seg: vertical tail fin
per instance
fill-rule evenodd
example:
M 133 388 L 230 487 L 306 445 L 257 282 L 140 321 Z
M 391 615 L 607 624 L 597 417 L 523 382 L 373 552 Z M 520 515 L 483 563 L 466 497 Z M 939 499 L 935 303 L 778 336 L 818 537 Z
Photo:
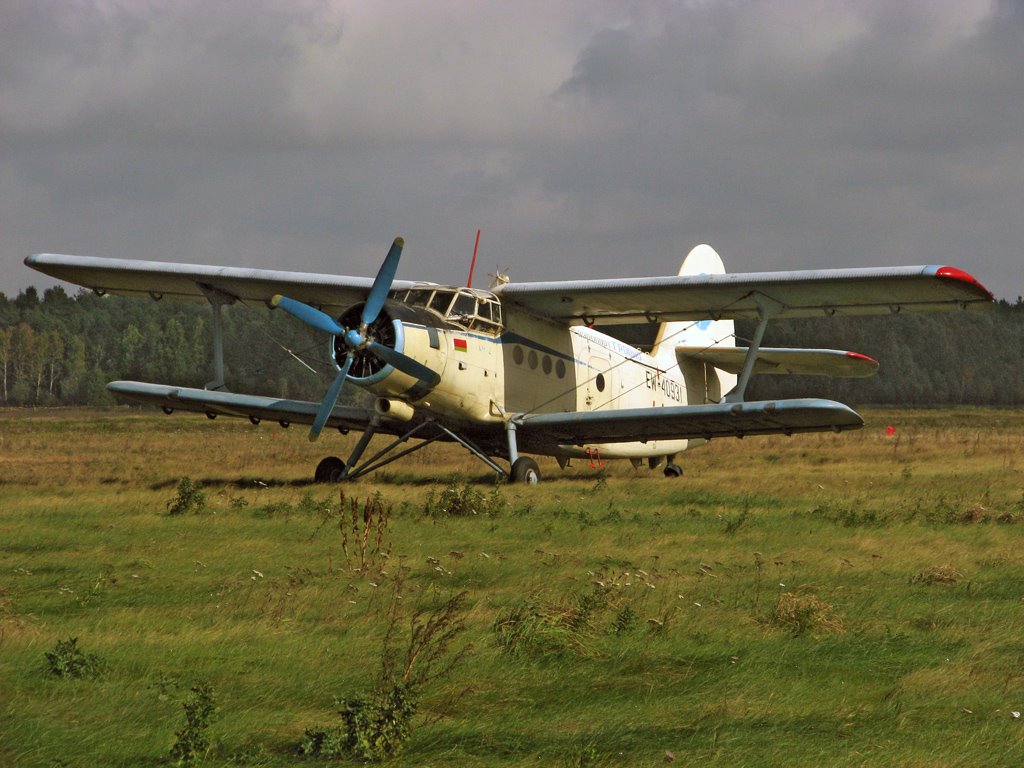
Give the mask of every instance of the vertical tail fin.
M 680 345 L 701 347 L 724 346 L 735 347 L 734 326 L 733 320 L 709 320 L 666 322 L 661 324 L 651 353 L 662 369 L 671 371 L 679 366 L 674 349 Z M 692 405 L 719 401 L 735 384 L 736 376 L 702 363 L 686 362 L 680 368 L 685 381 L 687 393 L 687 403 Z M 708 245 L 703 244 L 693 248 L 683 261 L 678 275 L 725 274 L 724 263 L 715 250 Z

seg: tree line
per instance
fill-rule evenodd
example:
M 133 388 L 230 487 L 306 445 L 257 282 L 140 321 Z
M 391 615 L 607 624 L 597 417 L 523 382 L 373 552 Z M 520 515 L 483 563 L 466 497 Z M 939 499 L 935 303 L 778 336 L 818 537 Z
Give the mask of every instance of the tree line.
M 930 314 L 898 314 L 853 318 L 818 318 L 781 321 L 769 324 L 764 345 L 783 347 L 814 347 L 847 350 L 868 355 L 880 363 L 877 375 L 866 379 L 840 379 L 794 376 L 759 376 L 752 379 L 750 396 L 762 399 L 814 396 L 855 404 L 926 406 L 931 405 L 978 405 L 1007 406 L 1024 404 L 1024 304 L 1019 298 L 1014 305 L 1000 300 L 991 311 L 958 311 Z M 748 338 L 753 335 L 753 324 L 736 324 Z
M 42 296 L 31 286 L 12 300 L 0 293 L 0 405 L 39 405 L 108 404 L 114 402 L 104 386 L 113 379 L 128 379 L 200 387 L 213 378 L 211 308 L 204 302 L 158 302 L 114 296 L 101 297 L 83 290 L 71 296 L 60 286 L 47 289 Z M 224 355 L 229 389 L 279 397 L 320 400 L 333 371 L 328 356 L 328 339 L 280 312 L 271 312 L 265 308 L 235 305 L 224 308 Z
M 0 405 L 48 405 L 103 404 L 114 402 L 104 387 L 109 380 L 128 379 L 200 387 L 213 378 L 210 306 L 204 302 L 162 302 L 98 295 L 82 290 L 71 296 L 60 286 L 47 289 L 42 295 L 30 287 L 11 300 L 0 293 Z M 831 348 L 858 351 L 881 362 L 878 375 L 869 379 L 835 379 L 794 376 L 760 376 L 753 378 L 747 398 L 824 397 L 852 404 L 933 405 L 1019 405 L 1024 403 L 1024 300 L 1013 304 L 1001 300 L 992 311 L 777 321 L 770 324 L 764 342 L 765 346 Z M 228 387 L 233 391 L 319 401 L 334 371 L 330 363 L 328 339 L 283 313 L 234 304 L 224 308 L 224 345 Z M 604 328 L 641 347 L 652 327 L 630 328 Z M 754 323 L 737 322 L 739 343 L 753 336 Z M 347 388 L 346 399 L 359 399 L 357 388 Z

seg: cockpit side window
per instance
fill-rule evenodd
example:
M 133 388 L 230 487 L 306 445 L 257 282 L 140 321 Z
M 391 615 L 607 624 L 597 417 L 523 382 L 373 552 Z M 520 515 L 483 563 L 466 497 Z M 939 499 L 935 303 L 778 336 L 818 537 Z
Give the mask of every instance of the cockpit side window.
M 492 310 L 491 312 L 492 302 L 485 299 L 478 299 L 476 310 L 477 316 L 483 320 L 488 321 L 492 321 Z
M 466 323 L 474 317 L 476 313 L 476 299 L 474 296 L 460 293 L 456 297 L 451 309 L 449 318 L 453 320 L 460 321 Z
M 402 301 L 409 306 L 427 309 L 437 314 L 456 326 L 489 334 L 501 333 L 502 317 L 500 302 L 489 292 L 471 289 L 427 286 L 408 290 L 402 297 Z
M 449 307 L 452 299 L 452 292 L 440 291 L 436 291 L 428 307 L 443 316 L 447 316 Z
M 418 289 L 408 291 L 404 300 L 407 305 L 418 307 L 427 307 L 431 298 L 433 291 L 429 290 L 422 290 Z
M 481 306 L 484 304 L 488 305 L 490 309 L 490 318 L 499 328 L 502 324 L 502 320 L 501 305 L 496 301 L 492 300 L 488 300 L 485 302 L 481 302 Z

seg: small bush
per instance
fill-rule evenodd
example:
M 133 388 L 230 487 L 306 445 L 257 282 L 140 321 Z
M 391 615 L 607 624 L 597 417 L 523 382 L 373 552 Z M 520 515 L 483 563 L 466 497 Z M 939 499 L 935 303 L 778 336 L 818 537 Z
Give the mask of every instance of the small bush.
M 486 495 L 470 485 L 453 481 L 438 495 L 433 488 L 429 493 L 423 507 L 423 515 L 430 517 L 467 517 L 481 515 L 495 517 L 505 510 L 507 503 L 499 489 L 495 487 Z
M 612 633 L 622 635 L 630 632 L 636 627 L 638 620 L 638 616 L 630 605 L 626 604 L 617 615 L 612 625 Z
M 73 637 L 65 641 L 58 641 L 53 649 L 45 653 L 45 657 L 48 663 L 48 670 L 50 675 L 63 678 L 79 678 L 95 676 L 102 671 L 102 662 L 100 658 L 93 654 L 84 653 L 77 645 L 77 638 Z
M 296 506 L 298 512 L 311 516 L 316 515 L 322 516 L 329 515 L 332 509 L 332 504 L 329 498 L 316 499 L 309 491 L 305 492 Z
M 206 683 L 193 686 L 190 694 L 183 703 L 186 724 L 176 732 L 176 741 L 170 751 L 170 756 L 178 766 L 189 766 L 202 760 L 209 751 L 210 744 L 207 732 L 211 720 L 216 710 L 213 697 L 213 688 Z
M 202 513 L 206 508 L 206 497 L 199 484 L 193 482 L 190 477 L 186 476 L 179 481 L 175 497 L 167 503 L 167 514 L 171 515 L 194 514 Z
M 772 626 L 787 630 L 794 636 L 817 633 L 839 633 L 844 631 L 843 622 L 831 605 L 810 594 L 787 593 L 781 594 L 773 611 L 767 622 Z
M 371 696 L 337 700 L 342 724 L 326 727 L 316 726 L 306 729 L 299 749 L 303 754 L 328 758 L 350 757 L 368 761 L 381 760 L 398 752 L 411 734 L 420 696 L 433 682 L 447 677 L 469 652 L 468 645 L 453 651 L 452 643 L 465 629 L 463 615 L 466 592 L 458 593 L 433 612 L 419 611 L 411 618 L 409 637 L 403 653 L 394 643 L 401 612 L 399 580 L 389 615 L 388 626 L 381 654 L 381 669 L 375 690 Z M 460 699 L 465 690 L 448 700 L 449 705 Z
M 374 702 L 359 698 L 339 701 L 342 724 L 326 728 L 316 726 L 306 730 L 300 748 L 303 754 L 328 758 L 353 757 L 360 760 L 377 761 L 392 755 L 399 751 L 411 733 L 411 722 L 417 710 L 417 703 L 408 686 L 397 684 Z

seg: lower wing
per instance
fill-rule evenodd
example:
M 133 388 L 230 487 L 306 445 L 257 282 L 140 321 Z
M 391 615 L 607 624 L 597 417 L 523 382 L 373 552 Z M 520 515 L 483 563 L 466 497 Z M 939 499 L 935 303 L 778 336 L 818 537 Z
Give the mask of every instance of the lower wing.
M 654 440 L 736 437 L 741 438 L 749 435 L 790 434 L 809 432 L 839 431 L 861 428 L 864 420 L 845 404 L 823 399 L 791 399 L 782 400 L 585 412 L 527 415 L 514 418 L 518 435 L 530 444 L 577 445 L 604 443 L 639 442 Z
M 212 416 L 221 415 L 247 417 L 255 423 L 264 419 L 280 422 L 284 425 L 313 423 L 319 403 L 174 386 L 130 381 L 114 381 L 107 385 L 108 391 L 131 400 L 159 406 L 167 410 L 179 410 L 203 413 Z M 327 422 L 327 426 L 343 429 L 365 430 L 376 414 L 371 409 L 336 406 Z

